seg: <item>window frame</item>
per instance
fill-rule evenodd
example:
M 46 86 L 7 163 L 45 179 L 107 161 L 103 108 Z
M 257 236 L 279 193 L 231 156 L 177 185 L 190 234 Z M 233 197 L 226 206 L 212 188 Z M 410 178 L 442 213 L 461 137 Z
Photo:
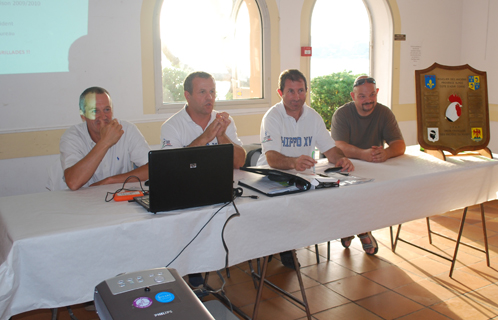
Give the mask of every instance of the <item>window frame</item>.
M 262 87 L 262 98 L 225 100 L 216 100 L 216 109 L 222 111 L 230 111 L 230 115 L 243 114 L 254 114 L 266 112 L 271 102 L 271 93 L 270 74 L 271 70 L 270 63 L 271 56 L 270 47 L 270 41 L 271 37 L 269 12 L 265 0 L 253 0 L 258 7 L 261 25 L 262 66 L 262 73 L 261 77 Z M 161 58 L 160 17 L 163 0 L 157 0 L 154 8 L 153 25 L 153 54 L 154 76 L 155 100 L 155 114 L 169 114 L 178 112 L 185 104 L 185 102 L 171 103 L 163 103 L 162 71 Z M 237 10 L 244 0 L 237 0 L 234 6 Z
M 378 101 L 393 109 L 393 103 L 397 103 L 398 97 L 394 97 L 393 83 L 399 79 L 399 69 L 394 68 L 395 62 L 394 58 L 395 46 L 394 36 L 395 30 L 393 9 L 391 7 L 390 0 L 363 0 L 368 15 L 370 19 L 370 28 L 371 32 L 370 39 L 370 75 L 376 79 L 378 89 L 379 87 Z M 303 16 L 307 19 L 306 23 L 301 24 L 302 28 L 307 28 L 301 32 L 301 43 L 311 46 L 311 23 L 314 6 L 317 0 L 304 0 L 306 12 L 303 11 Z M 307 60 L 301 59 L 301 70 L 306 70 L 308 78 L 310 79 L 310 64 Z

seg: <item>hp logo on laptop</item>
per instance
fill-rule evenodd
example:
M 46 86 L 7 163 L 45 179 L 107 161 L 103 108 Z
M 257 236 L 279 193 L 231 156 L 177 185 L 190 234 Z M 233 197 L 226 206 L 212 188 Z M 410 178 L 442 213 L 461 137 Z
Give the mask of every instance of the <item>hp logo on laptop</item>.
M 193 169 L 197 168 L 197 164 L 195 163 L 191 163 L 190 166 L 191 169 Z

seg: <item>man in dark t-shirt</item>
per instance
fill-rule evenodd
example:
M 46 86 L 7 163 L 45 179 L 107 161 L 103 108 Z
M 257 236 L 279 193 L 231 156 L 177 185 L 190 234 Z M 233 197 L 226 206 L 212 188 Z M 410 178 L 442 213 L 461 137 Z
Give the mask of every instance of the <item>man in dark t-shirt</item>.
M 377 102 L 378 89 L 373 78 L 365 76 L 360 76 L 355 80 L 351 94 L 353 101 L 344 105 L 336 110 L 332 118 L 331 134 L 337 145 L 347 157 L 372 162 L 384 162 L 388 159 L 404 154 L 406 146 L 394 115 L 389 108 Z M 372 255 L 378 252 L 377 242 L 370 232 L 358 235 L 366 253 Z M 350 245 L 354 236 L 341 239 L 342 245 L 347 249 Z M 385 143 L 389 146 L 384 147 Z
M 337 145 L 345 154 L 348 158 L 354 158 L 371 162 L 383 162 L 390 158 L 404 154 L 405 148 L 405 143 L 394 115 L 390 109 L 383 105 L 377 102 L 377 97 L 378 89 L 373 78 L 369 78 L 364 75 L 356 79 L 351 96 L 353 101 L 339 108 L 334 114 L 332 120 L 331 134 Z M 384 143 L 388 143 L 388 147 L 384 148 Z

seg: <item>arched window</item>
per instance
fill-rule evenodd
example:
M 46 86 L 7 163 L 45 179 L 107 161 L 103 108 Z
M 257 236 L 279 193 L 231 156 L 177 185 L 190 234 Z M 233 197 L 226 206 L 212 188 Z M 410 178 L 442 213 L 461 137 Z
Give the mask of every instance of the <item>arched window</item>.
M 182 107 L 185 101 L 182 82 L 191 71 L 204 71 L 213 75 L 216 81 L 218 109 L 248 108 L 248 106 L 261 104 L 266 99 L 264 77 L 266 60 L 262 16 L 260 6 L 257 0 L 159 0 L 162 4 L 157 6 L 157 33 L 155 49 L 156 93 L 156 108 L 158 112 L 169 112 L 177 110 Z
M 392 108 L 393 97 L 392 94 L 393 79 L 399 79 L 399 70 L 393 68 L 394 64 L 394 60 L 393 53 L 395 49 L 394 42 L 394 18 L 393 14 L 398 12 L 395 6 L 393 12 L 391 8 L 392 1 L 388 0 L 361 0 L 364 6 L 368 17 L 367 19 L 362 18 L 362 22 L 368 21 L 370 26 L 369 70 L 365 72 L 374 77 L 380 90 L 378 96 L 378 101 Z M 315 39 L 311 37 L 311 29 L 315 18 L 313 13 L 315 6 L 320 6 L 320 1 L 329 2 L 337 2 L 332 0 L 304 0 L 305 8 L 307 13 L 304 26 L 307 32 L 302 33 L 301 42 L 304 45 L 311 45 L 313 48 L 313 56 L 316 56 Z M 357 11 L 351 10 L 345 10 L 342 15 L 348 17 L 348 22 L 336 29 L 327 24 L 324 28 L 328 33 L 328 37 L 333 37 L 337 34 L 351 35 L 351 28 L 358 23 L 359 16 Z M 314 64 L 313 60 L 309 63 L 302 59 L 301 62 L 301 69 L 313 72 L 310 64 Z M 340 1 L 340 3 L 348 3 L 351 1 Z M 314 76 L 310 72 L 311 78 Z
M 350 71 L 354 74 L 370 74 L 370 37 L 371 33 L 369 16 L 362 0 L 350 0 L 346 1 L 338 0 L 317 0 L 314 6 L 311 23 L 311 35 L 313 51 L 313 55 L 311 59 L 310 74 L 311 78 L 327 75 L 338 72 L 346 71 Z

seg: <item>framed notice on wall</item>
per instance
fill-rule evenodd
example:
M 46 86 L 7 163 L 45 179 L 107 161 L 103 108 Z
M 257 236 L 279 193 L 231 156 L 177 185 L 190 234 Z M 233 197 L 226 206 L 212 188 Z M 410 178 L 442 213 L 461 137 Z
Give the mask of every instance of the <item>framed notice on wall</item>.
M 427 69 L 415 71 L 417 114 L 417 132 L 419 145 L 428 150 L 445 150 L 455 155 L 460 152 L 486 149 L 490 138 L 487 81 L 486 72 L 476 70 L 468 65 L 458 66 L 446 66 L 435 63 Z

